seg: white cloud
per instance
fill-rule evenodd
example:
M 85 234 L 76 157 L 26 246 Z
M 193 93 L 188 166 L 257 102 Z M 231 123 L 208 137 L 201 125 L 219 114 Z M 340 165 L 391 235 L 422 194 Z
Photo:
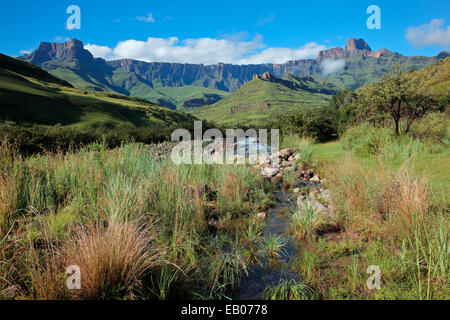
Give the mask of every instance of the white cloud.
M 286 61 L 305 59 L 312 58 L 316 58 L 319 52 L 326 49 L 326 47 L 322 45 L 318 45 L 317 43 L 309 43 L 297 49 L 283 48 L 270 48 L 266 49 L 259 53 L 238 60 L 237 63 L 240 64 L 252 64 L 273 63 L 280 64 L 288 62 Z
M 273 14 L 268 15 L 270 16 L 264 17 L 260 17 L 257 22 L 256 25 L 260 27 L 261 27 L 275 20 L 275 15 Z
M 112 58 L 113 58 L 112 51 L 113 50 L 106 46 L 100 46 L 93 44 L 88 44 L 84 46 L 85 49 L 89 51 L 96 57 L 101 57 L 108 60 Z
M 446 49 L 450 47 L 450 26 L 444 26 L 444 19 L 433 19 L 429 24 L 425 24 L 417 27 L 412 26 L 407 29 L 406 37 L 409 42 L 415 47 L 423 48 L 423 47 L 435 45 Z
M 320 68 L 323 74 L 327 75 L 330 74 L 335 73 L 341 70 L 345 67 L 346 61 L 343 59 L 331 59 L 330 58 L 323 60 L 321 63 Z
M 176 37 L 164 38 L 149 38 L 145 41 L 129 40 L 119 42 L 116 47 L 111 48 L 94 44 L 89 44 L 85 46 L 94 56 L 103 58 L 107 60 L 122 59 L 126 58 L 151 62 L 171 62 L 201 64 L 215 64 L 219 62 L 238 64 L 283 63 L 292 60 L 296 60 L 308 58 L 315 58 L 320 51 L 326 49 L 325 46 L 314 43 L 309 43 L 297 49 L 285 48 L 266 48 L 260 35 L 251 40 L 244 40 L 239 37 L 223 39 L 203 38 L 180 40 Z
M 18 52 L 22 55 L 25 55 L 33 53 L 32 52 L 32 50 L 21 50 Z
M 147 16 L 139 16 L 135 18 L 139 21 L 150 23 L 154 23 L 156 22 L 154 18 L 152 13 L 148 13 Z

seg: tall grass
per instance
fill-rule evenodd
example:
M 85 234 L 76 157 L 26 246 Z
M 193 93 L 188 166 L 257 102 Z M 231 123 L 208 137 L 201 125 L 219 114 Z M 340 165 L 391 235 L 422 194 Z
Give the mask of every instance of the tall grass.
M 328 184 L 334 195 L 339 213 L 344 223 L 345 230 L 385 247 L 376 249 L 366 256 L 369 264 L 379 264 L 386 277 L 387 282 L 385 292 L 389 296 L 388 290 L 394 290 L 396 298 L 402 297 L 415 299 L 434 298 L 448 295 L 448 275 L 450 270 L 448 263 L 450 256 L 448 245 L 449 224 L 447 215 L 448 209 L 442 209 L 432 201 L 429 179 L 426 175 L 419 175 L 412 172 L 407 163 L 397 170 L 387 169 L 381 161 L 375 166 L 369 167 L 353 157 L 341 163 L 328 168 Z
M 123 296 L 132 293 L 141 286 L 140 280 L 145 272 L 160 265 L 160 258 L 164 253 L 164 247 L 159 246 L 155 239 L 157 235 L 154 225 L 150 222 L 142 226 L 135 222 L 118 222 L 109 220 L 107 226 L 96 224 L 78 229 L 75 233 L 75 242 L 68 242 L 63 250 L 68 260 L 69 265 L 76 265 L 80 267 L 82 283 L 82 289 L 77 293 L 81 299 L 109 299 Z
M 299 156 L 297 163 L 302 166 L 306 166 L 311 164 L 312 160 L 312 156 L 314 151 L 315 140 L 309 137 L 302 137 L 297 135 L 291 134 L 287 134 L 289 135 L 284 136 L 282 142 L 282 148 L 294 148 Z
M 210 290 L 205 297 L 226 297 L 237 281 L 229 281 L 235 267 L 245 260 L 240 251 L 230 252 L 219 246 L 205 248 L 205 241 L 224 235 L 228 236 L 227 246 L 243 241 L 245 234 L 238 231 L 247 229 L 251 219 L 256 213 L 266 209 L 273 202 L 268 193 L 271 188 L 252 167 L 246 166 L 175 165 L 168 159 L 155 157 L 143 144 L 127 144 L 111 151 L 105 144 L 96 143 L 75 151 L 52 153 L 21 158 L 5 139 L 0 149 L 0 239 L 5 239 L 5 258 L 1 261 L 0 276 L 6 279 L 0 290 L 16 285 L 24 289 L 23 295 L 38 298 L 67 297 L 58 280 L 53 282 L 61 290 L 45 296 L 44 291 L 56 274 L 64 279 L 64 267 L 69 263 L 79 265 L 83 274 L 90 270 L 85 276 L 82 289 L 76 297 L 92 299 L 124 298 L 145 295 L 161 299 L 183 296 L 193 298 L 196 293 L 203 294 L 204 281 L 213 273 L 204 266 L 214 266 L 219 280 L 210 282 Z M 16 251 L 34 257 L 24 261 L 10 258 Z M 31 244 L 18 250 L 12 249 L 12 240 Z M 208 223 L 212 219 L 218 221 L 218 230 L 212 230 Z M 51 264 L 53 257 L 63 257 L 64 263 Z M 143 282 L 147 283 L 144 290 L 139 290 Z M 42 279 L 38 277 L 40 273 L 49 275 Z M 9 233 L 15 237 L 5 237 Z
M 280 280 L 277 285 L 271 285 L 266 288 L 263 294 L 264 299 L 269 300 L 309 300 L 313 298 L 315 294 L 314 290 L 306 285 L 302 282 L 294 280 Z

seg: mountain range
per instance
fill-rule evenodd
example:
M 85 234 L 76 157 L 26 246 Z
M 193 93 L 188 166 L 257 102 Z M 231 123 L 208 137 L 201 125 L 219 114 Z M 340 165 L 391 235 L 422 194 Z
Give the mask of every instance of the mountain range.
M 77 88 L 87 90 L 113 92 L 145 99 L 164 106 L 186 110 L 192 108 L 216 103 L 242 87 L 256 75 L 267 73 L 282 79 L 288 74 L 298 77 L 311 76 L 316 82 L 327 82 L 339 89 L 349 88 L 355 89 L 363 85 L 375 82 L 395 63 L 400 63 L 404 71 L 419 69 L 450 56 L 449 52 L 442 52 L 434 57 L 413 56 L 409 57 L 384 49 L 373 51 L 363 39 L 348 39 L 346 48 L 333 48 L 320 52 L 316 58 L 291 61 L 281 64 L 236 65 L 221 63 L 211 65 L 156 62 L 147 62 L 128 59 L 109 61 L 95 57 L 86 49 L 81 41 L 73 39 L 65 43 L 41 43 L 35 51 L 19 58 L 37 65 L 56 76 L 69 82 Z M 328 73 L 323 69 L 329 61 L 340 61 L 341 68 Z

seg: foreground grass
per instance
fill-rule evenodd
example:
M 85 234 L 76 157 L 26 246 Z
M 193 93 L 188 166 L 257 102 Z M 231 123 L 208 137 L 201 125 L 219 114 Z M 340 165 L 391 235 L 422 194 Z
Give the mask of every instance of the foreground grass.
M 371 133 L 369 129 L 358 133 L 352 148 L 348 149 L 348 141 L 340 140 L 314 146 L 313 159 L 317 160 L 327 188 L 331 190 L 341 231 L 329 233 L 309 240 L 297 254 L 293 267 L 299 271 L 307 284 L 320 292 L 324 299 L 448 299 L 450 295 L 449 276 L 450 272 L 449 221 L 450 206 L 448 200 L 450 185 L 448 174 L 450 167 L 448 137 L 445 132 L 441 143 L 404 137 L 398 140 L 387 139 L 377 146 L 376 153 L 366 152 L 365 146 L 375 147 L 373 141 L 380 141 L 385 133 L 380 128 Z M 368 289 L 366 282 L 370 275 L 366 273 L 367 267 L 372 265 L 379 266 L 381 271 L 381 288 L 377 290 Z M 367 137 L 370 133 L 377 139 Z
M 176 166 L 169 159 L 159 162 L 143 145 L 129 144 L 110 151 L 102 144 L 91 145 L 76 152 L 49 154 L 22 159 L 5 140 L 0 150 L 0 298 L 63 299 L 122 299 L 221 298 L 230 296 L 237 287 L 241 276 L 250 270 L 252 262 L 244 247 L 250 237 L 255 247 L 259 248 L 260 234 L 255 235 L 249 226 L 254 223 L 255 214 L 267 208 L 273 201 L 270 196 L 271 189 L 250 166 Z M 65 270 L 70 265 L 78 265 L 81 272 L 82 290 L 67 291 L 65 283 L 66 277 Z

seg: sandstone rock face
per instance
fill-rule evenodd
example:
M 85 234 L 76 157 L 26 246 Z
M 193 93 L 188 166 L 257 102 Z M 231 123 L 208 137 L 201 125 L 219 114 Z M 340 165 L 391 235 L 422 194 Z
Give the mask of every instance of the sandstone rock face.
M 347 42 L 345 49 L 339 48 L 339 47 L 321 51 L 316 59 L 319 63 L 325 59 L 343 59 L 357 56 L 361 55 L 365 57 L 374 57 L 378 58 L 382 55 L 390 52 L 389 50 L 383 49 L 373 52 L 369 45 L 362 39 L 358 38 L 349 38 Z
M 76 58 L 80 60 L 87 61 L 94 60 L 93 56 L 88 50 L 84 50 L 84 46 L 82 42 L 75 39 L 73 39 L 68 42 L 64 43 L 51 43 L 43 42 L 39 45 L 38 49 L 31 54 L 30 58 L 30 62 L 37 65 L 54 59 L 57 60 L 64 60 L 72 58 Z
M 369 46 L 363 39 L 359 38 L 351 38 L 347 40 L 347 44 L 344 50 L 352 55 L 350 56 L 354 56 L 364 51 L 371 52 L 372 50 Z
M 344 57 L 344 50 L 341 48 L 338 47 L 334 48 L 319 52 L 319 54 L 316 60 L 319 62 L 320 62 L 325 59 L 329 58 L 330 59 L 339 59 Z

